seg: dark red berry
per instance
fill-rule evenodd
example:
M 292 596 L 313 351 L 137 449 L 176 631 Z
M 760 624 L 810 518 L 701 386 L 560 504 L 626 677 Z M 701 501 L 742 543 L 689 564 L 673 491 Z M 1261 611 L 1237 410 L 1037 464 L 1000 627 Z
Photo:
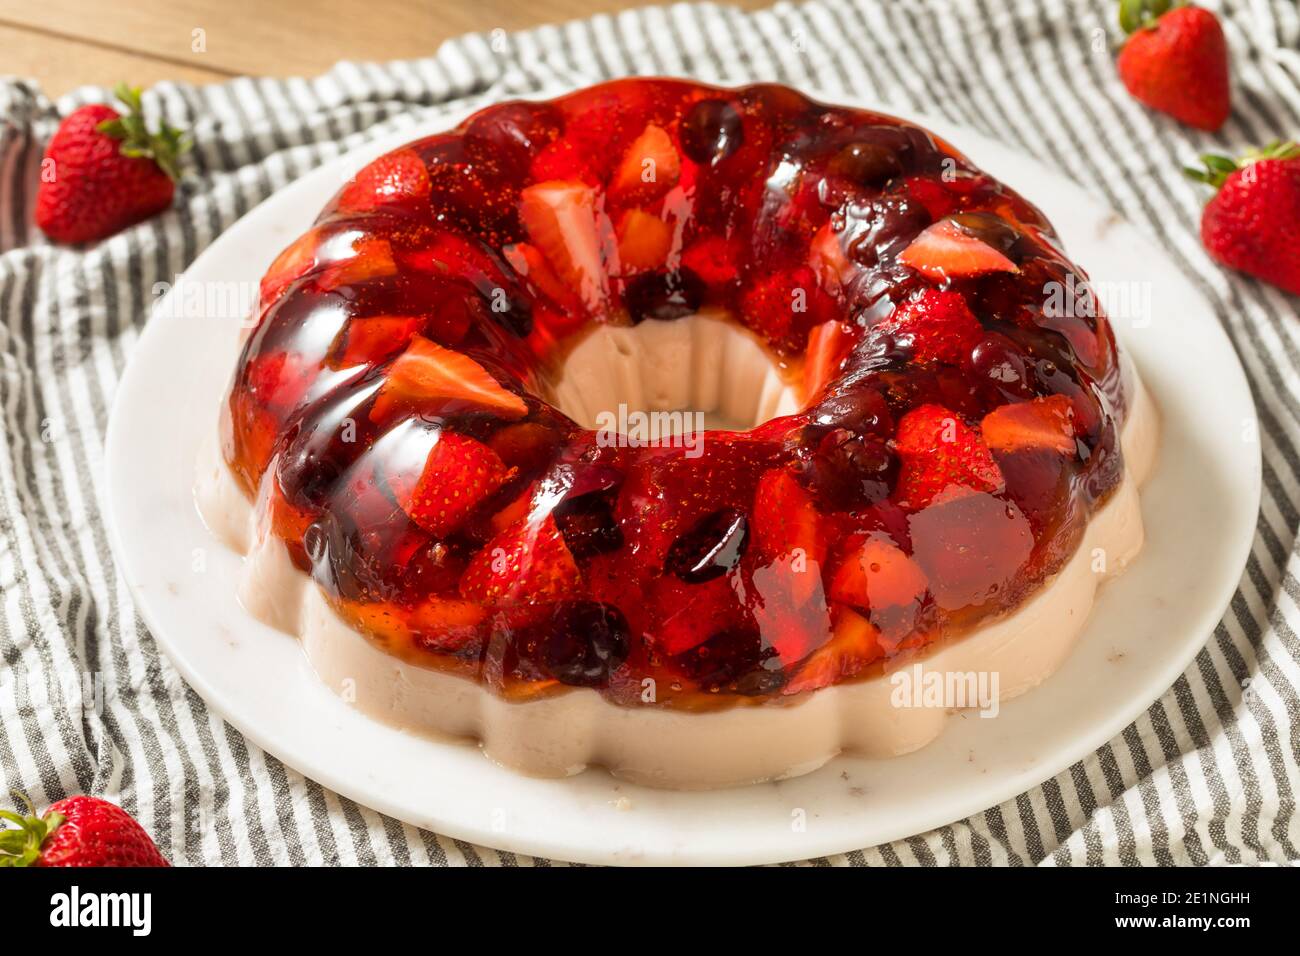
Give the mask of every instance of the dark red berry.
M 624 293 L 624 301 L 634 325 L 646 319 L 666 321 L 681 318 L 697 312 L 705 296 L 706 288 L 702 280 L 689 268 L 683 267 L 675 270 L 658 271 L 637 276 L 629 281 Z
M 589 494 L 567 500 L 557 507 L 555 514 L 557 524 L 574 558 L 579 560 L 599 554 L 615 551 L 623 546 L 624 536 L 614 515 L 611 503 L 607 496 L 598 494 Z
M 479 159 L 496 163 L 503 173 L 516 176 L 524 173 L 535 155 L 558 135 L 563 123 L 561 111 L 546 103 L 510 102 L 491 107 L 472 118 L 466 129 L 465 140 L 468 150 Z
M 693 529 L 675 540 L 669 549 L 666 561 L 666 569 L 688 583 L 702 583 L 726 574 L 738 565 L 746 547 L 748 536 L 748 523 L 745 513 L 733 508 L 722 508 L 706 516 L 697 523 Z
M 696 103 L 681 120 L 680 137 L 683 150 L 689 158 L 700 164 L 709 164 L 723 160 L 739 148 L 743 140 L 743 121 L 739 112 L 727 100 L 707 99 Z
M 580 686 L 602 686 L 608 682 L 609 674 L 626 660 L 630 647 L 629 630 L 623 614 L 614 606 L 591 601 L 575 601 L 559 605 L 551 619 L 549 632 L 541 639 L 539 651 L 542 665 L 554 678 L 566 684 Z
M 883 145 L 867 142 L 852 142 L 842 148 L 828 163 L 828 172 L 863 186 L 876 186 L 901 173 L 902 165 L 896 152 Z
M 750 626 L 736 626 L 719 631 L 697 646 L 677 656 L 673 661 L 680 670 L 707 690 L 713 692 L 726 688 L 745 695 L 761 695 L 778 689 L 784 681 L 780 668 L 780 661 L 774 649 L 765 642 L 758 628 Z
M 854 510 L 874 503 L 887 497 L 897 475 L 897 458 L 885 443 L 877 438 L 856 434 L 845 427 L 829 432 L 821 441 L 817 449 L 803 464 L 804 484 L 831 510 Z

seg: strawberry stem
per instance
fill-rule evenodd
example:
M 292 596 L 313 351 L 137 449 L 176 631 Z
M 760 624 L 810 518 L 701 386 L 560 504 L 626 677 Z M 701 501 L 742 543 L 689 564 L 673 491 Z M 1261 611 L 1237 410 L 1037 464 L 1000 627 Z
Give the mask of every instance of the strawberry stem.
M 1184 173 L 1191 179 L 1220 189 L 1229 176 L 1246 165 L 1263 160 L 1285 160 L 1300 158 L 1300 145 L 1293 142 L 1275 141 L 1262 148 L 1249 150 L 1239 161 L 1217 154 L 1204 154 L 1199 158 L 1205 169 L 1188 166 L 1183 167 Z
M 63 824 L 65 817 L 57 812 L 48 813 L 44 818 L 37 817 L 30 801 L 25 795 L 17 794 L 27 808 L 27 814 L 6 810 L 0 810 L 0 819 L 17 825 L 0 831 L 0 867 L 26 867 L 35 864 L 39 858 L 41 847 L 45 839 Z
M 1119 10 L 1119 23 L 1127 35 L 1154 26 L 1157 20 L 1176 5 L 1183 5 L 1172 0 L 1121 0 Z
M 183 132 L 161 121 L 157 133 L 150 133 L 145 124 L 140 88 L 121 83 L 114 90 L 114 96 L 126 107 L 126 112 L 117 118 L 99 123 L 97 130 L 121 142 L 120 153 L 125 156 L 151 159 L 174 181 L 180 181 L 180 158 L 193 145 Z

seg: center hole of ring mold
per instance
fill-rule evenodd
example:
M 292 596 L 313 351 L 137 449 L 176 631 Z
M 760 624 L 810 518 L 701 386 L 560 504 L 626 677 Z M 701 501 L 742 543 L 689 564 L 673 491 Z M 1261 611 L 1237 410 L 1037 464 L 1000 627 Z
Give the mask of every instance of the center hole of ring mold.
M 551 403 L 581 425 L 602 432 L 616 432 L 630 438 L 656 440 L 701 430 L 747 430 L 776 417 L 797 412 L 802 404 L 790 365 L 771 353 L 757 337 L 721 312 L 703 312 L 670 321 L 646 320 L 635 326 L 597 325 L 571 349 L 551 386 Z

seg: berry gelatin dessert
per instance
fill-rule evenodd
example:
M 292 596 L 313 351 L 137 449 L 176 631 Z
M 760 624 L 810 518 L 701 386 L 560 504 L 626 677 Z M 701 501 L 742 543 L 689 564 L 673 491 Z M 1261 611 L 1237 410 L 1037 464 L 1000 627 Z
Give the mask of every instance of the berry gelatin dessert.
M 920 748 L 943 729 L 943 707 L 894 707 L 890 676 L 902 668 L 996 675 L 1002 699 L 1034 686 L 1062 662 L 1088 615 L 1099 579 L 1122 569 L 1143 543 L 1137 488 L 1155 457 L 1156 414 L 1086 285 L 1041 212 L 924 130 L 885 115 L 817 103 L 778 85 L 723 89 L 670 80 L 623 80 L 544 102 L 506 102 L 379 158 L 346 183 L 313 225 L 270 266 L 196 492 L 207 523 L 247 555 L 240 598 L 256 616 L 299 636 L 320 677 L 374 717 L 424 732 L 479 739 L 491 758 L 529 773 L 560 775 L 594 764 L 639 781 L 669 787 L 721 786 L 805 773 L 843 750 L 881 756 Z M 707 414 L 708 430 L 648 440 L 625 423 L 675 409 Z

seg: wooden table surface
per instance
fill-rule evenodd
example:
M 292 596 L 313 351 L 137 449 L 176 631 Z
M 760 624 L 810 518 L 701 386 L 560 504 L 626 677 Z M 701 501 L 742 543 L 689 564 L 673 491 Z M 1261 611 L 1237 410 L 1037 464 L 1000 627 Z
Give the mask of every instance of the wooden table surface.
M 0 72 L 36 79 L 52 97 L 84 84 L 111 85 L 122 79 L 144 87 L 161 80 L 211 82 L 245 74 L 278 76 L 317 75 L 340 59 L 379 60 L 412 58 L 433 54 L 441 40 L 467 32 L 518 29 L 646 4 L 636 0 L 422 0 L 116 0 L 0 0 Z M 756 10 L 773 0 L 728 0 L 734 6 Z

